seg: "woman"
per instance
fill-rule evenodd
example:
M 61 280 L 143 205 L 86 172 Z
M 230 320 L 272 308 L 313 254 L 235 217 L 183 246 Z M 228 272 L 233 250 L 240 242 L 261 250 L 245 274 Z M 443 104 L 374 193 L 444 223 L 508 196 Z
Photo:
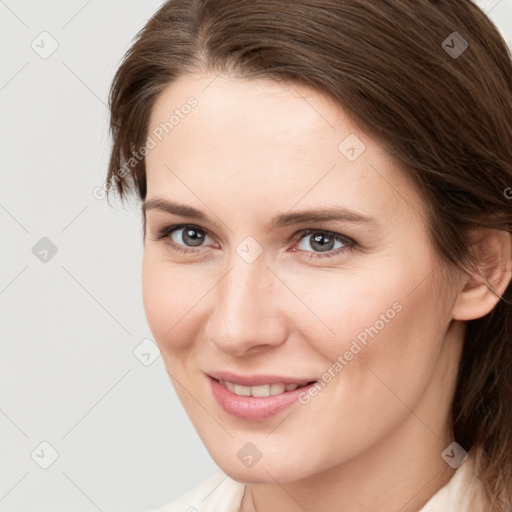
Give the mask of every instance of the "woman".
M 110 99 L 113 142 L 107 185 L 124 197 L 132 187 L 142 202 L 144 228 L 143 297 L 147 319 L 177 394 L 220 472 L 160 511 L 403 511 L 505 511 L 511 509 L 512 471 L 512 344 L 511 293 L 512 239 L 512 64 L 506 45 L 491 21 L 469 0 L 308 0 L 296 1 L 174 0 L 163 5 L 138 36 L 114 78 Z

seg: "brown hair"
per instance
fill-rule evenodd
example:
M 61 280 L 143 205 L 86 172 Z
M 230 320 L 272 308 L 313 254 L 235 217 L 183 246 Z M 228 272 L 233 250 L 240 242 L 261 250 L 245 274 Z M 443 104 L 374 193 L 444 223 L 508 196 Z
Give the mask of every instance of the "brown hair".
M 280 81 L 307 85 L 335 100 L 361 127 L 387 150 L 419 188 L 429 211 L 429 232 L 435 248 L 445 261 L 459 266 L 471 262 L 469 227 L 482 226 L 512 232 L 511 190 L 512 182 L 512 61 L 507 45 L 492 22 L 469 0 L 182 0 L 173 0 L 164 4 L 137 36 L 115 76 L 110 95 L 112 150 L 106 184 L 107 192 L 115 186 L 122 199 L 132 185 L 142 200 L 146 197 L 145 158 L 133 158 L 135 151 L 145 145 L 151 108 L 162 91 L 179 76 L 193 71 L 225 72 L 245 78 L 269 77 Z M 493 510 L 502 511 L 512 492 L 512 289 L 510 284 L 493 310 L 482 318 L 468 321 L 456 390 L 451 408 L 455 440 L 467 451 L 476 446 L 483 449 L 477 474 L 485 486 Z M 451 50 L 465 50 L 457 56 Z

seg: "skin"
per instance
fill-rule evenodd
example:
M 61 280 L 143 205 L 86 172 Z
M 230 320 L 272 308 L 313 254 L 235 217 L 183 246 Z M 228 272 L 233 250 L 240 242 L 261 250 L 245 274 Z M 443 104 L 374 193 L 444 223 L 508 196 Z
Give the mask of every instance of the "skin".
M 197 73 L 183 76 L 165 89 L 152 109 L 149 129 L 170 118 L 168 114 L 194 96 L 199 102 L 146 156 L 148 199 L 161 198 L 200 209 L 208 216 L 205 221 L 152 209 L 146 211 L 142 277 L 144 307 L 149 324 L 179 398 L 214 461 L 233 479 L 247 483 L 241 511 L 417 511 L 454 473 L 440 455 L 453 440 L 448 409 L 454 390 L 466 320 L 484 315 L 497 303 L 481 285 L 470 286 L 469 276 L 440 262 L 427 235 L 425 206 L 413 186 L 387 153 L 355 125 L 338 105 L 305 86 L 279 84 L 269 79 L 253 80 Z M 318 379 L 349 349 L 352 341 L 398 301 L 402 308 L 306 406 L 298 403 L 266 421 L 253 422 L 234 418 L 223 411 L 212 396 L 205 371 L 224 370 L 243 375 L 266 373 Z M 339 204 L 378 220 L 374 227 L 339 221 L 306 221 L 296 225 L 272 228 L 272 219 L 282 213 Z M 356 241 L 353 250 L 315 259 L 320 252 L 307 234 L 292 241 L 293 235 L 308 228 L 342 234 Z M 180 231 L 174 232 L 174 244 L 192 250 L 185 255 L 172 247 L 173 238 L 154 240 L 159 230 L 182 222 L 200 226 L 208 235 L 201 246 L 187 246 Z M 351 133 L 365 143 L 365 151 L 354 161 L 349 161 L 337 146 Z M 253 263 L 247 263 L 235 250 L 250 235 L 263 251 Z M 247 442 L 255 444 L 263 457 L 249 469 L 236 456 Z M 510 272 L 499 281 L 500 287 L 510 280 Z

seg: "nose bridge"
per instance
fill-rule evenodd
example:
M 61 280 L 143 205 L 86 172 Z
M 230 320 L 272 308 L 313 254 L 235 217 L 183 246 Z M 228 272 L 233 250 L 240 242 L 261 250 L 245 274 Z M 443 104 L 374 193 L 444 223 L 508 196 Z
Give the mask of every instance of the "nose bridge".
M 234 252 L 229 263 L 229 270 L 225 276 L 218 284 L 212 298 L 212 310 L 207 326 L 207 337 L 226 352 L 241 353 L 255 345 L 273 345 L 281 343 L 284 339 L 283 328 L 277 325 L 278 311 L 274 308 L 273 291 L 273 281 L 274 277 L 267 267 L 264 258 L 260 256 L 254 261 L 248 262 Z
M 230 269 L 219 290 L 218 301 L 216 305 L 216 310 L 232 322 L 232 327 L 241 322 L 247 325 L 257 321 L 257 316 L 261 315 L 265 303 L 262 301 L 265 290 L 268 286 L 268 270 L 265 265 L 263 259 L 250 263 L 245 262 L 235 254 L 231 261 Z

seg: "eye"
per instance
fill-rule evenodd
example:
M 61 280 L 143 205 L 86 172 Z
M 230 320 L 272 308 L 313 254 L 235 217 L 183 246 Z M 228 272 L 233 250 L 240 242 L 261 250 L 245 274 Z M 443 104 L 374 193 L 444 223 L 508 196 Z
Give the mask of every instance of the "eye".
M 357 247 L 357 242 L 342 234 L 318 229 L 307 229 L 297 233 L 292 237 L 291 242 L 299 241 L 291 251 L 298 251 L 304 253 L 309 258 L 315 259 L 336 256 L 342 253 L 349 252 Z M 180 224 L 178 225 L 170 225 L 163 228 L 153 236 L 153 240 L 157 241 L 162 240 L 167 240 L 172 250 L 185 253 L 196 253 L 203 247 L 210 245 L 219 246 L 213 240 L 206 230 L 193 224 Z
M 154 240 L 168 239 L 173 247 L 174 248 L 179 251 L 187 252 L 194 251 L 194 248 L 204 246 L 204 242 L 211 243 L 213 241 L 206 231 L 198 226 L 190 224 L 183 224 L 181 225 L 174 225 L 168 226 L 156 233 Z
M 296 246 L 299 251 L 304 251 L 310 253 L 308 256 L 313 258 L 324 257 L 331 257 L 353 249 L 356 244 L 352 239 L 340 234 L 322 230 L 310 230 L 301 231 L 297 236 L 301 239 Z

